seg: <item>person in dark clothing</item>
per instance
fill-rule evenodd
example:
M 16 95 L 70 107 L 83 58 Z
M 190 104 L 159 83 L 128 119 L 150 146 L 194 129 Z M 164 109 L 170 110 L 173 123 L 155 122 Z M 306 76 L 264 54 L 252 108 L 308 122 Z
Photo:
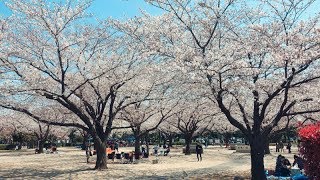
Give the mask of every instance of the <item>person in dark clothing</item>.
M 277 159 L 276 160 L 275 175 L 276 176 L 280 176 L 281 174 L 281 169 L 282 165 L 281 164 L 282 158 L 285 158 L 281 155 L 278 155 Z
M 290 170 L 289 168 L 291 165 L 288 159 L 287 160 L 284 156 L 280 155 L 277 158 L 275 172 L 275 176 L 283 176 L 287 177 L 290 176 Z
M 297 163 L 299 169 L 301 170 L 304 169 L 303 160 L 302 158 L 296 155 L 294 155 L 294 160 L 293 165 L 294 167 Z
M 280 152 L 284 152 L 283 149 L 284 149 L 284 145 L 282 141 L 280 141 L 279 144 L 279 148 Z
M 202 161 L 202 156 L 201 155 L 203 150 L 201 145 L 199 144 L 201 143 L 197 143 L 196 147 L 196 151 L 198 162 L 199 160 Z
M 144 146 L 142 146 L 141 149 L 141 153 L 144 155 L 146 152 L 146 150 Z
M 291 164 L 288 159 L 284 158 L 282 160 L 281 175 L 281 176 L 288 177 L 289 177 L 291 173 L 290 168 L 291 168 Z
M 290 176 L 291 170 L 290 172 L 291 165 L 290 161 L 286 158 L 284 158 L 282 163 L 281 174 L 281 175 L 286 177 Z
M 167 156 L 168 155 L 170 151 L 170 147 L 168 146 L 166 150 L 165 152 L 164 150 L 164 156 Z
M 291 147 L 292 145 L 290 141 L 289 141 L 286 148 L 288 149 L 288 153 L 291 153 Z

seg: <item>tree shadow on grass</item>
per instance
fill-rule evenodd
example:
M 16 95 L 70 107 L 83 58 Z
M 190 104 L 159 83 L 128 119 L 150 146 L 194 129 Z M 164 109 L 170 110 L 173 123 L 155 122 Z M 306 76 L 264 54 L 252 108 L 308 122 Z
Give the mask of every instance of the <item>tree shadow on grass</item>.
M 225 174 L 219 170 L 215 170 L 211 168 L 203 168 L 205 169 L 201 169 L 188 171 L 181 170 L 183 171 L 167 173 L 162 175 L 155 175 L 143 176 L 127 177 L 123 179 L 128 180 L 133 180 L 137 179 L 142 180 L 171 180 L 182 179 L 197 180 L 202 179 L 209 180 L 230 180 L 234 179 L 235 176 L 243 176 L 244 179 L 250 179 L 246 174 L 242 174 L 236 173 L 232 174 Z
M 51 178 L 67 174 L 71 174 L 78 173 L 80 172 L 93 170 L 93 168 L 84 168 L 69 170 L 55 170 L 41 169 L 23 168 L 21 169 L 16 169 L 4 170 L 0 170 L 0 179 L 12 178 L 17 179 L 42 179 Z

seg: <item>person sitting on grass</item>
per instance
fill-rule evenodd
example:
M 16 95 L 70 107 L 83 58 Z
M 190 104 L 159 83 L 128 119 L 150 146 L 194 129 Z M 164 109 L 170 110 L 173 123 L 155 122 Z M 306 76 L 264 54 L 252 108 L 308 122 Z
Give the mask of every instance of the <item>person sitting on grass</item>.
M 284 156 L 280 155 L 277 158 L 275 172 L 275 176 L 281 176 L 286 177 L 290 176 L 290 169 L 291 165 L 288 159 L 287 160 Z
M 52 146 L 51 149 L 50 153 L 57 153 L 57 147 L 56 146 Z
M 304 169 L 303 160 L 302 158 L 296 155 L 294 155 L 294 159 L 293 166 L 297 165 L 300 170 Z
M 290 161 L 286 158 L 284 158 L 282 162 L 282 166 L 281 170 L 282 176 L 288 177 L 288 175 L 289 177 L 291 173 L 290 171 L 291 165 Z
M 168 155 L 170 151 L 170 147 L 168 146 L 164 152 L 164 156 L 167 156 Z

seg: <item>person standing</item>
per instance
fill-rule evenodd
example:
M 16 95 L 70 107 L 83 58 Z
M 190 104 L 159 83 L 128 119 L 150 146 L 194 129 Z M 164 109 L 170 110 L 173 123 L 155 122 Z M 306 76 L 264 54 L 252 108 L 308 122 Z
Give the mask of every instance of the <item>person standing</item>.
M 202 161 L 202 157 L 201 154 L 203 153 L 203 149 L 200 143 L 197 143 L 196 147 L 196 151 L 198 162 L 199 160 Z
M 284 145 L 282 141 L 281 142 L 280 140 L 279 145 L 280 152 L 283 152 Z
M 292 145 L 290 141 L 289 141 L 287 145 L 288 153 L 291 153 L 291 147 Z
M 90 156 L 92 156 L 91 147 L 90 143 L 87 143 L 86 146 L 86 153 L 87 163 L 89 163 Z
M 118 152 L 119 144 L 116 140 L 114 147 L 114 148 L 118 153 L 119 151 Z
M 144 145 L 141 146 L 141 152 L 143 156 L 146 152 L 146 147 L 145 149 Z
M 159 149 L 158 145 L 156 145 L 153 147 L 154 151 L 154 155 L 158 155 L 158 149 Z

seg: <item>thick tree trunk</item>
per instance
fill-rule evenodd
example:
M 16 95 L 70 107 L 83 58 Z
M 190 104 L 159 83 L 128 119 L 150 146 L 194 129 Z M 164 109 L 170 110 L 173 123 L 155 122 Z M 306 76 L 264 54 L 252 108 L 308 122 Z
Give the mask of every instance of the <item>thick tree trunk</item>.
M 140 159 L 140 138 L 141 140 L 140 136 L 136 135 L 135 136 L 135 159 Z
M 44 153 L 43 149 L 44 149 L 45 140 L 39 140 L 38 143 L 39 141 L 39 145 L 38 149 L 39 147 L 38 152 L 39 154 Z
M 187 135 L 186 137 L 185 135 L 186 148 L 185 155 L 190 155 L 191 154 L 190 147 L 192 139 L 192 137 Z
M 252 139 L 250 140 L 251 156 L 251 179 L 254 180 L 266 180 L 266 177 L 264 169 L 264 151 L 265 143 L 266 141 L 260 136 L 262 135 L 253 135 Z
M 106 150 L 106 142 L 104 142 L 99 139 L 95 138 L 95 142 L 94 140 L 96 152 L 97 158 L 95 169 L 99 170 L 106 169 L 107 169 L 107 165 Z

